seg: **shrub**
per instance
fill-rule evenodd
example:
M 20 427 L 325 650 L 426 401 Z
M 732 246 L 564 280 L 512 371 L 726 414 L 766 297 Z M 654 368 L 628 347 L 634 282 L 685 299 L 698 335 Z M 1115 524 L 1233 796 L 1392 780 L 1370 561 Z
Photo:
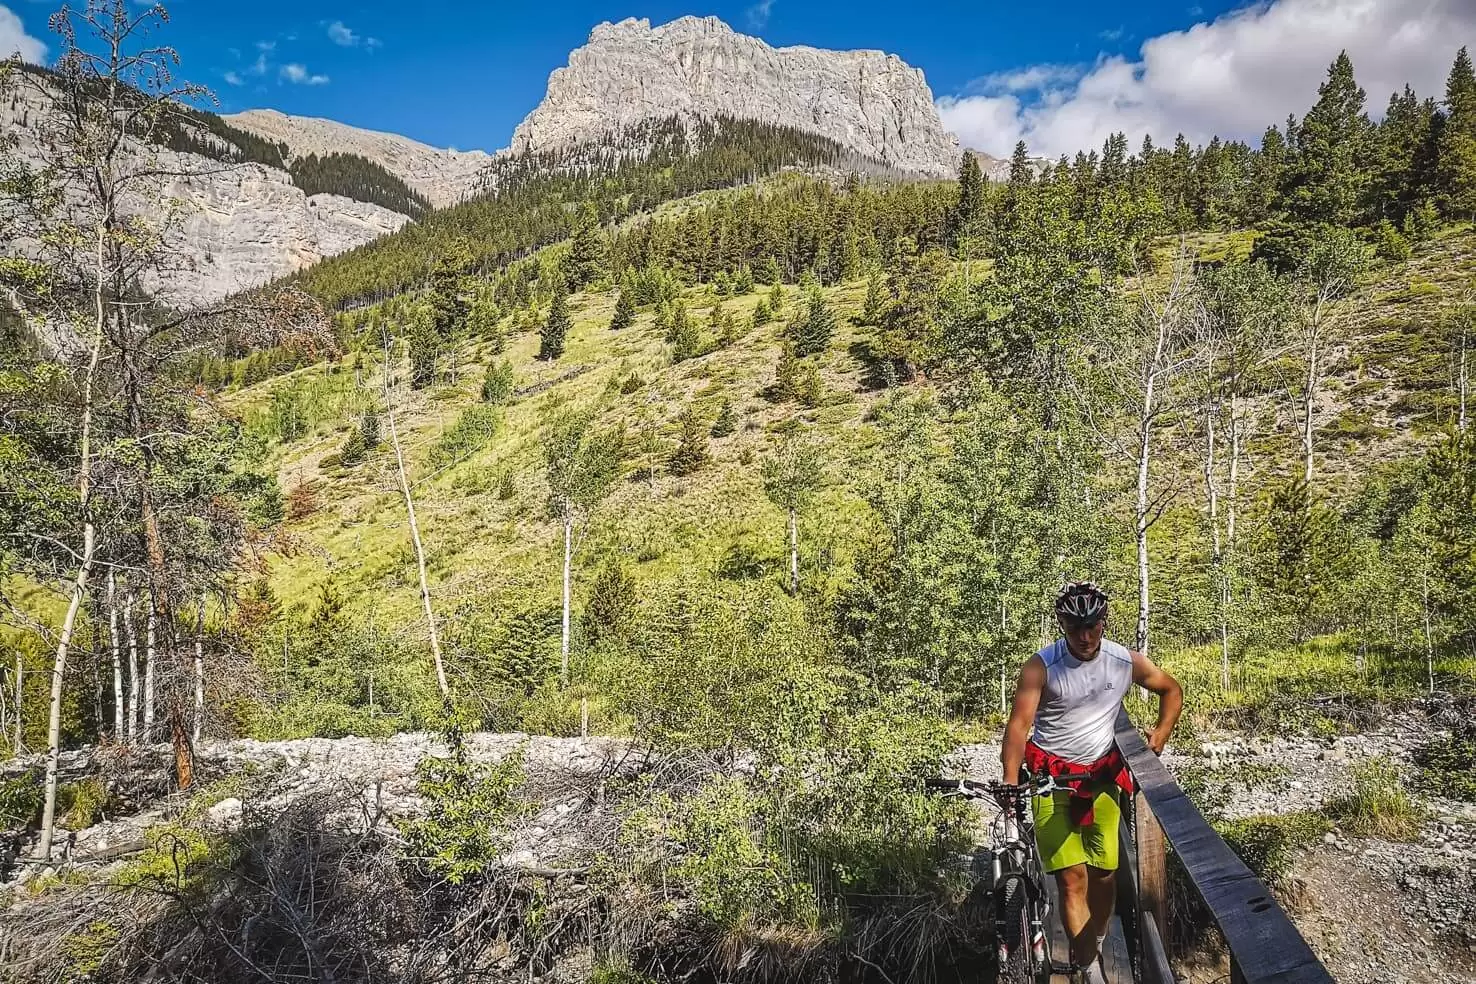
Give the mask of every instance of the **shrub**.
M 497 763 L 487 764 L 468 761 L 460 733 L 453 730 L 447 737 L 452 754 L 448 757 L 427 756 L 417 767 L 418 789 L 426 804 L 425 816 L 402 823 L 406 854 L 453 884 L 489 869 L 501 857 L 509 842 L 509 825 L 526 807 L 517 795 L 526 777 L 523 765 L 524 749 L 521 745 Z
M 1418 838 L 1425 811 L 1409 794 L 1401 783 L 1397 768 L 1389 759 L 1375 758 L 1359 765 L 1353 771 L 1350 787 L 1346 793 L 1326 805 L 1326 814 L 1347 831 L 1358 836 L 1373 836 L 1401 842 Z
M 496 433 L 501 421 L 501 410 L 492 404 L 473 404 L 465 410 L 454 425 L 441 436 L 432 452 L 432 459 L 439 464 L 446 464 L 467 458 L 486 445 Z
M 1308 811 L 1281 815 L 1259 816 L 1221 822 L 1216 827 L 1222 838 L 1261 880 L 1272 886 L 1283 884 L 1299 852 L 1313 844 L 1331 829 L 1327 817 Z
M 39 824 L 40 814 L 44 800 L 44 776 L 38 769 L 9 780 L 0 780 L 0 830 L 11 830 L 19 828 L 29 828 Z
M 481 398 L 484 403 L 496 406 L 504 405 L 510 400 L 514 392 L 515 375 L 513 367 L 510 362 L 503 360 L 488 367 L 481 389 Z
M 1432 738 L 1417 748 L 1413 756 L 1429 789 L 1440 795 L 1469 802 L 1476 802 L 1476 725 L 1469 724 L 1450 733 Z

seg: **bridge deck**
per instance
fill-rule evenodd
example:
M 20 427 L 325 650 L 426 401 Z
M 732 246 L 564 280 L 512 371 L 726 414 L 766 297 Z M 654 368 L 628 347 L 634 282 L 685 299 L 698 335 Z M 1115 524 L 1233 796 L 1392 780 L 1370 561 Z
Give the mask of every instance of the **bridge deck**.
M 1127 947 L 1118 918 L 1114 916 L 1110 925 L 1107 938 L 1103 944 L 1103 966 L 1108 984 L 1132 984 L 1133 978 Z M 1060 920 L 1060 909 L 1054 877 L 1048 877 L 1047 882 L 1052 901 L 1051 951 L 1055 960 L 1065 962 L 1069 957 L 1069 947 Z M 1071 984 L 1064 974 L 1052 977 L 1053 984 Z

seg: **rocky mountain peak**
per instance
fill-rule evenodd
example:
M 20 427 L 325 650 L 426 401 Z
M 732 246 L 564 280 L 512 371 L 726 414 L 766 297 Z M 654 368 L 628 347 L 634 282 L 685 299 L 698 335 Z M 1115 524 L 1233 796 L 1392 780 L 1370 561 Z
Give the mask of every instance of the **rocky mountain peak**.
M 800 129 L 833 139 L 850 150 L 916 174 L 942 177 L 954 173 L 960 156 L 957 141 L 941 124 L 923 73 L 895 56 L 878 51 L 831 51 L 803 46 L 775 48 L 757 38 L 740 34 L 716 17 L 686 17 L 654 27 L 645 18 L 600 24 L 591 32 L 588 44 L 571 53 L 568 64 L 552 73 L 545 99 L 516 129 L 510 150 L 515 153 L 554 151 L 602 139 L 649 119 L 730 116 Z

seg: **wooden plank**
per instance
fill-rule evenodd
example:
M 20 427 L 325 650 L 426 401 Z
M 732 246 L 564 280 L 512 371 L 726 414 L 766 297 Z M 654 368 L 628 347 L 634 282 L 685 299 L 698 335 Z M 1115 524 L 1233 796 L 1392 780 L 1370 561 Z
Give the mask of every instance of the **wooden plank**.
M 1151 914 L 1155 921 L 1155 930 L 1161 939 L 1168 936 L 1168 893 L 1165 842 L 1163 832 L 1145 796 L 1140 793 L 1135 796 L 1135 841 L 1137 865 L 1138 910 L 1146 914 Z
M 1141 914 L 1142 946 L 1140 958 L 1141 964 L 1141 971 L 1139 979 L 1143 984 L 1175 984 L 1175 978 L 1155 916 L 1151 911 L 1143 910 Z
M 1143 739 L 1125 712 L 1120 712 L 1117 723 L 1117 744 L 1166 839 L 1178 854 L 1188 877 L 1213 915 L 1230 950 L 1233 961 L 1246 984 L 1332 984 L 1333 979 L 1268 890 L 1216 834 Z
M 1129 948 L 1123 932 L 1123 927 L 1118 917 L 1114 916 L 1109 925 L 1109 931 L 1102 947 L 1102 961 L 1107 980 L 1115 984 L 1127 984 L 1134 980 Z M 1046 875 L 1046 881 L 1052 907 L 1050 919 L 1051 953 L 1054 960 L 1065 964 L 1070 960 L 1070 949 L 1061 920 L 1061 908 L 1056 879 L 1051 875 Z M 1052 980 L 1064 984 L 1069 984 L 1069 978 L 1057 974 Z

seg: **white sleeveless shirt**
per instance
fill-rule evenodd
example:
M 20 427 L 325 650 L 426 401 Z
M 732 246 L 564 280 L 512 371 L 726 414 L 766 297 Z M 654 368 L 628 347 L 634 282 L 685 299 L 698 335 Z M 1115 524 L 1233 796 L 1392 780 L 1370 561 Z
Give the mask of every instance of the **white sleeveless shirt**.
M 1037 653 L 1046 666 L 1047 678 L 1036 714 L 1032 739 L 1041 749 L 1074 763 L 1086 765 L 1106 754 L 1113 746 L 1117 713 L 1132 684 L 1132 656 L 1129 650 L 1117 643 L 1103 639 L 1097 657 L 1084 662 L 1072 656 L 1063 638 Z

